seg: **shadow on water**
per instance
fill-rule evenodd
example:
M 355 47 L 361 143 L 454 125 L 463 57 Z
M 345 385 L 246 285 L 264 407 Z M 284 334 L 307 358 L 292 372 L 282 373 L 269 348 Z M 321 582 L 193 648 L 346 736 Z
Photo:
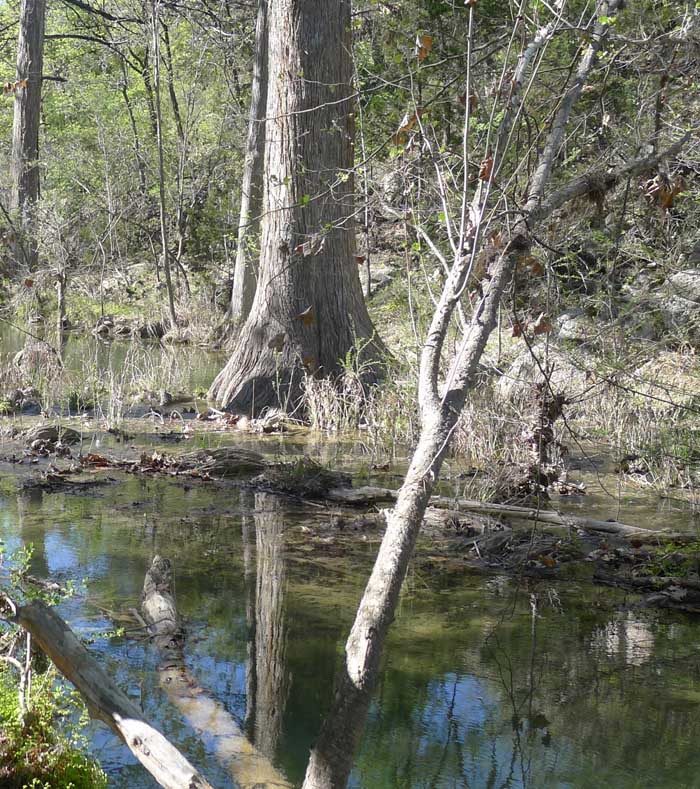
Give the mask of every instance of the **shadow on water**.
M 507 579 L 423 572 L 416 566 L 409 576 L 351 779 L 352 787 L 689 787 L 700 786 L 700 755 L 695 747 L 700 730 L 700 651 L 697 625 L 693 620 L 623 607 L 623 598 L 610 590 L 536 583 L 517 592 Z M 0 501 L 0 529 L 8 550 L 28 541 L 36 545 L 32 570 L 59 579 L 88 579 L 88 593 L 61 604 L 60 611 L 82 635 L 92 638 L 91 648 L 148 716 L 188 753 L 218 787 L 231 785 L 225 769 L 216 763 L 211 743 L 198 739 L 168 703 L 155 674 L 157 656 L 146 643 L 112 635 L 113 625 L 101 610 L 119 610 L 138 605 L 144 575 L 154 552 L 169 556 L 175 565 L 178 605 L 188 625 L 188 665 L 198 681 L 242 722 L 254 742 L 296 783 L 302 782 L 308 754 L 331 702 L 334 678 L 341 664 L 343 644 L 377 547 L 373 541 L 311 542 L 303 529 L 313 514 L 271 494 L 172 485 L 166 481 L 129 478 L 89 495 L 6 494 Z M 94 724 L 91 728 L 91 749 L 100 758 L 114 787 L 154 786 L 126 750 L 105 728 Z

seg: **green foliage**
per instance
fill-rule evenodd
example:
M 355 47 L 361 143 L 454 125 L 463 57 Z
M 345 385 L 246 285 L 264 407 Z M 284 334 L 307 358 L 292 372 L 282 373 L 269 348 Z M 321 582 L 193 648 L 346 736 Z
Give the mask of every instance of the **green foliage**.
M 82 732 L 88 721 L 87 711 L 79 694 L 65 683 L 51 664 L 47 665 L 42 653 L 36 651 L 32 656 L 30 691 L 24 701 L 25 709 L 21 709 L 16 665 L 0 660 L 0 719 L 3 724 L 0 733 L 0 785 L 9 789 L 32 787 L 39 789 L 100 789 L 107 786 L 106 777 L 98 764 L 85 754 L 87 742 Z M 7 556 L 0 542 L 0 568 L 7 570 L 8 594 L 16 602 L 40 598 L 49 605 L 73 594 L 73 585 L 60 591 L 47 592 L 29 582 L 27 578 L 33 551 L 32 545 L 22 546 Z M 0 625 L 0 642 L 3 646 L 24 640 L 19 629 L 13 625 Z M 20 652 L 19 657 L 22 664 L 27 659 Z
M 4 721 L 0 735 L 0 784 L 8 789 L 31 787 L 39 789 L 100 789 L 107 786 L 106 776 L 96 763 L 83 753 L 87 743 L 80 731 L 87 722 L 87 712 L 78 694 L 59 681 L 55 669 L 49 668 L 46 672 L 34 674 L 29 702 L 29 712 L 23 724 L 19 708 L 16 681 L 11 668 L 0 662 L 0 720 Z
M 651 557 L 644 569 L 644 575 L 662 577 L 681 577 L 696 576 L 700 574 L 700 545 L 696 543 L 684 544 L 668 543 L 661 547 L 653 548 Z

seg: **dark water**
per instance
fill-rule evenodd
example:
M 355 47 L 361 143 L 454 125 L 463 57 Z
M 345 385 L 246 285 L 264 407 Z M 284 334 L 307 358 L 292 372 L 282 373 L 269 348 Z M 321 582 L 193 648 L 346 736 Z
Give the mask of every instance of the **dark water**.
M 414 568 L 410 574 L 351 781 L 357 787 L 700 787 L 700 648 L 698 625 L 687 618 L 620 609 L 621 599 L 608 589 L 538 584 L 517 593 L 506 579 L 436 574 Z M 78 631 L 95 639 L 91 648 L 149 717 L 188 753 L 218 787 L 232 784 L 215 758 L 170 705 L 158 685 L 152 648 L 131 639 L 101 636 L 114 627 L 98 606 L 118 610 L 137 605 L 146 569 L 155 551 L 170 556 L 176 567 L 178 605 L 187 620 L 189 662 L 193 675 L 242 722 L 247 721 L 254 740 L 295 783 L 302 780 L 308 753 L 331 701 L 333 680 L 346 634 L 376 549 L 376 539 L 334 541 L 306 537 L 306 528 L 322 534 L 323 517 L 266 493 L 196 487 L 187 490 L 170 482 L 129 478 L 82 495 L 25 493 L 0 497 L 0 532 L 9 550 L 25 541 L 35 544 L 33 571 L 60 579 L 87 579 L 87 594 L 61 604 L 60 611 Z M 144 787 L 153 785 L 125 748 L 104 727 L 94 725 L 91 744 L 115 787 Z M 272 632 L 282 635 L 283 650 L 269 640 Z M 255 690 L 247 683 L 252 668 L 256 674 Z

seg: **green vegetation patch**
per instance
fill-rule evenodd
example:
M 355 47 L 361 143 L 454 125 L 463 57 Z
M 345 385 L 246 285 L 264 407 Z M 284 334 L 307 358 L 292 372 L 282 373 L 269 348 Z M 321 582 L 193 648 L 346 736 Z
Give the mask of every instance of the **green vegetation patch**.
M 16 677 L 10 667 L 0 663 L 0 720 L 4 721 L 0 735 L 0 784 L 7 789 L 74 789 L 107 787 L 107 778 L 99 766 L 85 754 L 86 740 L 78 733 L 87 721 L 87 713 L 77 692 L 70 690 L 59 680 L 53 666 L 43 673 L 33 675 L 28 712 L 23 723 L 21 718 Z

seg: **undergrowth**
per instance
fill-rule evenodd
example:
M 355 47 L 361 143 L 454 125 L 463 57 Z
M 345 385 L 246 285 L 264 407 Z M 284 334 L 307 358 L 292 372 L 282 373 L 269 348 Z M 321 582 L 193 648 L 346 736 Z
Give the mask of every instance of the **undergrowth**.
M 9 667 L 0 662 L 0 719 L 3 723 L 0 733 L 0 784 L 6 789 L 100 789 L 107 786 L 107 779 L 101 768 L 85 754 L 86 741 L 80 730 L 87 724 L 87 712 L 77 692 L 70 690 L 59 680 L 53 667 L 42 673 L 34 673 L 31 694 L 28 701 L 29 713 L 21 720 L 16 682 Z

